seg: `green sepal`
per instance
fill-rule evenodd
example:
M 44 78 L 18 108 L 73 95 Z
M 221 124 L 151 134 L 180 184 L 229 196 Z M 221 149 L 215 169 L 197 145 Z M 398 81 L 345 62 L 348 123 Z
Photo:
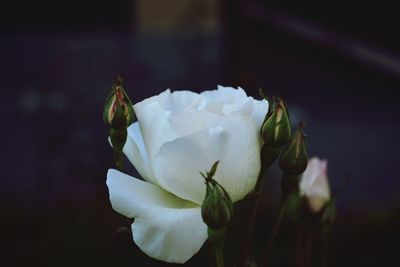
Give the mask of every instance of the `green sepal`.
M 123 88 L 121 86 L 122 92 L 124 96 L 125 101 L 127 110 L 127 124 L 128 126 L 132 124 L 135 120 L 136 122 L 136 116 L 133 107 L 132 103 L 129 97 Z
M 307 151 L 305 137 L 302 128 L 298 128 L 289 144 L 285 148 L 282 153 L 279 160 L 279 165 L 281 169 L 290 174 L 299 175 L 303 173 L 307 167 L 308 160 L 307 155 Z
M 291 134 L 291 130 L 290 121 L 286 104 L 282 99 L 278 99 L 278 100 L 271 103 L 269 111 L 266 116 L 262 125 L 261 130 L 261 134 L 263 138 L 264 142 L 270 146 L 276 147 L 280 147 L 288 143 L 290 139 Z
M 233 214 L 233 204 L 231 199 L 229 195 L 225 189 L 216 180 L 212 179 L 216 172 L 217 168 L 219 162 L 217 160 L 213 165 L 209 172 L 206 172 L 207 175 L 201 174 L 205 180 L 206 188 L 206 194 L 201 207 L 201 212 L 203 220 L 208 226 L 209 228 L 218 229 L 225 227 L 230 221 Z
M 127 132 L 126 128 L 119 129 L 111 128 L 109 134 L 110 132 L 110 139 L 113 149 L 117 151 L 121 151 L 122 152 L 124 146 L 127 138 Z
M 109 111 L 113 103 L 114 91 L 112 91 L 107 98 L 104 105 L 103 114 L 103 121 L 107 124 L 109 124 Z

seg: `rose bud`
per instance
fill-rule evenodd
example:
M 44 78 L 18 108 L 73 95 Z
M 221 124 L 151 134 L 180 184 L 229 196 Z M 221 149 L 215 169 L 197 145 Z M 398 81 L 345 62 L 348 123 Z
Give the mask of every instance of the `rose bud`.
M 123 81 L 121 76 L 117 76 L 117 80 L 113 86 L 112 91 L 105 103 L 104 109 L 103 116 L 104 121 L 112 127 L 116 129 L 125 128 L 134 122 L 135 118 L 135 114 L 134 113 L 132 104 L 129 98 L 124 90 L 122 86 Z
M 215 162 L 210 172 L 207 172 L 207 175 L 201 174 L 205 178 L 206 188 L 206 194 L 203 202 L 201 208 L 201 212 L 203 220 L 208 226 L 209 228 L 216 229 L 220 229 L 225 227 L 229 222 L 232 216 L 233 212 L 233 206 L 232 201 L 229 195 L 226 191 L 217 181 L 212 178 L 215 174 L 218 163 L 219 162 Z
M 261 129 L 261 134 L 265 143 L 272 147 L 280 147 L 288 143 L 291 135 L 290 121 L 287 109 L 286 104 L 282 99 L 278 98 L 275 102 L 271 109 L 272 113 L 268 113 L 264 122 Z
M 304 173 L 301 178 L 299 186 L 300 190 L 300 194 L 306 197 L 307 201 L 312 212 L 317 213 L 321 211 L 327 204 L 331 200 L 329 184 L 327 174 L 327 161 L 316 158 L 312 158 L 309 162 L 307 167 Z M 335 211 L 330 208 L 325 210 L 326 214 L 324 215 L 329 221 Z
M 132 104 L 129 98 L 125 92 L 122 86 L 122 80 L 121 76 L 117 76 L 117 80 L 113 86 L 112 91 L 110 95 L 107 99 L 104 108 L 103 114 L 103 118 L 106 123 L 110 125 L 110 140 L 113 148 L 115 160 L 116 165 L 119 170 L 122 170 L 123 166 L 122 150 L 126 142 L 127 136 L 127 127 L 135 121 L 135 116 Z
M 279 163 L 281 169 L 285 172 L 292 175 L 299 175 L 305 171 L 307 167 L 307 154 L 305 138 L 303 131 L 304 125 L 301 124 L 295 133 L 293 137 L 287 147 L 283 151 L 280 158 Z

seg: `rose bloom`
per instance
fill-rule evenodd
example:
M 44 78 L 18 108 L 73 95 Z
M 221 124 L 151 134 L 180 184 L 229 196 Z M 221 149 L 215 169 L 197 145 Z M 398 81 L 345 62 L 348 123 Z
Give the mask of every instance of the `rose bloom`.
M 307 168 L 303 174 L 301 178 L 300 185 L 300 194 L 306 197 L 311 210 L 316 213 L 320 211 L 331 198 L 329 184 L 327 174 L 327 160 L 321 160 L 318 158 L 311 158 L 308 163 Z
M 259 101 L 247 96 L 243 89 L 218 86 L 217 90 L 205 91 L 200 94 L 188 91 L 176 91 L 172 93 L 169 89 L 156 96 L 143 100 L 133 106 L 138 120 L 128 128 L 128 136 L 124 149 L 124 153 L 145 181 L 130 176 L 113 169 L 107 172 L 107 183 L 113 209 L 124 216 L 134 219 L 132 229 L 134 241 L 143 252 L 156 259 L 175 263 L 184 263 L 200 250 L 207 237 L 207 227 L 202 220 L 200 207 L 205 196 L 205 183 L 199 172 L 208 171 L 214 162 L 220 161 L 215 178 L 226 190 L 234 202 L 244 198 L 254 188 L 260 169 L 260 149 L 262 144 L 260 128 L 268 109 L 268 102 Z

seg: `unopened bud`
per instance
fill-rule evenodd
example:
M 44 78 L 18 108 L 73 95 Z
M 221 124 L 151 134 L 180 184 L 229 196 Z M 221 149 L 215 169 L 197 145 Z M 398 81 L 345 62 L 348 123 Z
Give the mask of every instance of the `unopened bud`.
M 123 159 L 122 154 L 123 148 L 126 142 L 127 136 L 127 127 L 135 121 L 135 116 L 132 104 L 129 98 L 125 92 L 122 86 L 123 81 L 121 76 L 117 76 L 117 80 L 113 86 L 112 91 L 110 95 L 107 99 L 105 103 L 103 114 L 103 118 L 106 123 L 110 125 L 110 139 L 113 149 L 116 166 L 118 170 L 122 171 L 123 167 Z
M 203 221 L 207 224 L 209 228 L 215 229 L 219 229 L 225 227 L 229 222 L 233 214 L 233 206 L 232 201 L 229 195 L 223 187 L 217 181 L 212 178 L 215 174 L 217 168 L 218 162 L 215 162 L 213 166 L 210 171 L 205 175 L 201 173 L 205 180 L 206 186 L 206 193 L 205 198 L 202 204 L 201 210 Z
M 292 175 L 299 175 L 304 172 L 307 167 L 307 154 L 305 138 L 303 131 L 303 125 L 300 125 L 287 147 L 284 150 L 281 155 L 279 162 L 280 168 L 285 172 Z
M 307 167 L 301 178 L 299 186 L 300 191 L 301 195 L 305 196 L 308 202 L 310 209 L 313 213 L 318 213 L 331 201 L 331 197 L 329 184 L 327 172 L 327 161 L 314 157 L 309 160 Z
M 286 104 L 282 99 L 278 98 L 274 103 L 271 103 L 270 111 L 267 115 L 261 129 L 261 132 L 264 142 L 270 146 L 275 147 L 280 147 L 288 143 L 291 135 L 290 121 Z
M 129 98 L 123 88 L 122 84 L 123 80 L 119 75 L 116 81 L 112 88 L 112 91 L 105 103 L 103 115 L 103 118 L 105 122 L 115 129 L 125 128 L 129 126 L 135 120 L 135 116 L 132 104 Z

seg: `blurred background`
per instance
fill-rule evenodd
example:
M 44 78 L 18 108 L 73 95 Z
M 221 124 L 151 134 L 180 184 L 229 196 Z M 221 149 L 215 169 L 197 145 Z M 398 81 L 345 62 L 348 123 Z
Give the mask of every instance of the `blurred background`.
M 399 266 L 400 208 L 399 146 L 400 54 L 400 7 L 394 2 L 277 0 L 267 1 L 190 0 L 52 1 L 2 1 L 0 11 L 0 86 L 2 130 L 2 148 L 0 190 L 1 225 L 0 232 L 0 261 L 3 266 L 174 266 L 151 260 L 132 243 L 130 233 L 120 227 L 131 223 L 111 209 L 105 179 L 106 170 L 113 165 L 111 150 L 107 142 L 108 129 L 102 120 L 102 107 L 118 72 L 125 77 L 125 88 L 134 103 L 167 89 L 201 91 L 221 85 L 243 87 L 249 95 L 257 97 L 260 85 L 268 95 L 276 94 L 286 98 L 295 124 L 303 118 L 307 123 L 309 154 L 329 159 L 329 175 L 334 192 L 348 176 L 351 180 L 341 192 L 338 201 L 338 216 L 331 239 L 329 266 Z M 262 203 L 267 212 L 258 219 L 255 247 L 262 246 L 270 233 L 270 227 L 279 199 L 279 181 L 271 176 L 266 185 L 266 193 Z M 291 266 L 290 255 L 280 255 L 287 244 L 279 237 L 273 266 Z M 208 261 L 208 249 L 206 245 L 190 262 L 187 266 L 206 266 Z M 240 242 L 232 237 L 227 244 L 229 263 L 235 260 L 235 252 Z M 233 224 L 231 232 L 235 233 L 240 227 Z M 132 167 L 128 172 L 136 174 Z

